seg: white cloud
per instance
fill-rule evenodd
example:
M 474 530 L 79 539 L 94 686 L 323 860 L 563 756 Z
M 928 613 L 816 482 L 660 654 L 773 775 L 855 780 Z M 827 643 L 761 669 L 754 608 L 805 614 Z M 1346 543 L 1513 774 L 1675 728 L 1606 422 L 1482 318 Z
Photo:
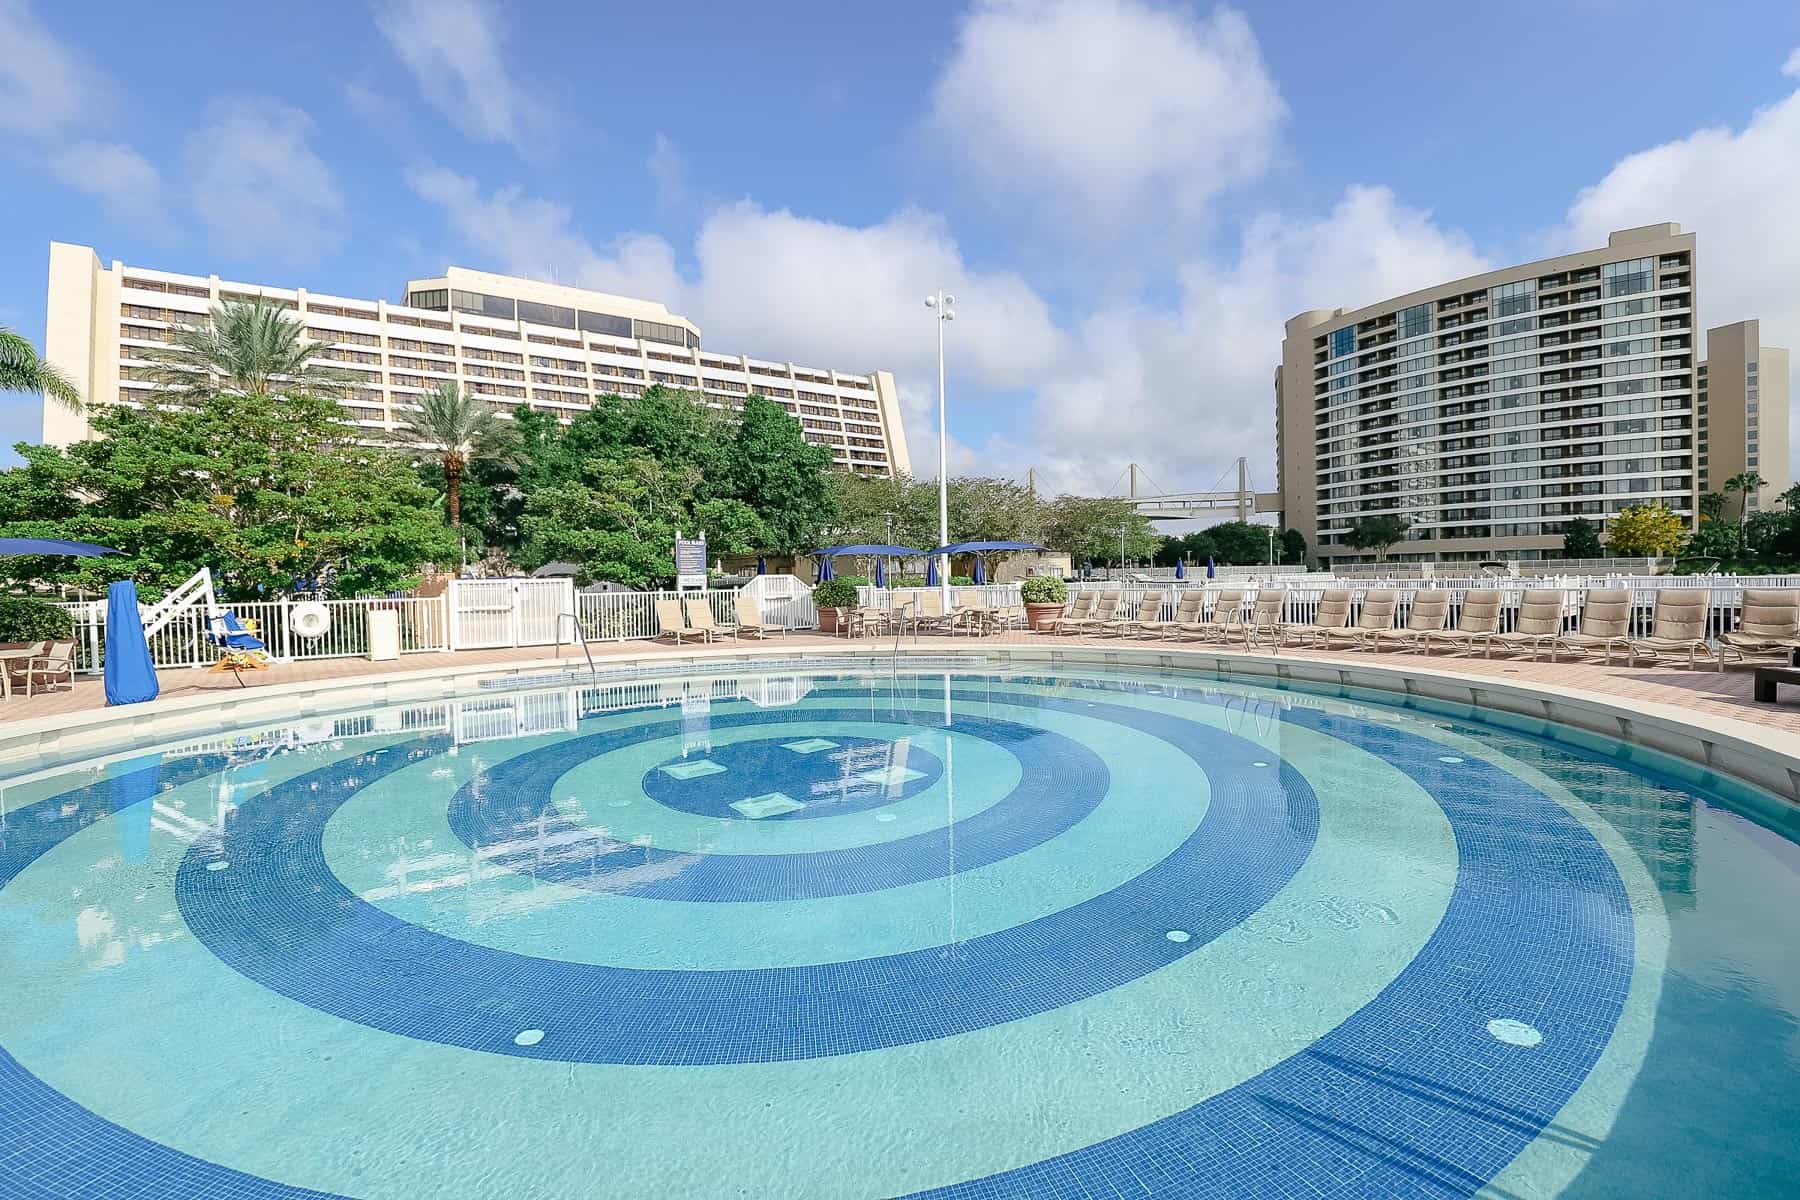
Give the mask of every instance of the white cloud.
M 498 8 L 482 0 L 385 0 L 376 9 L 376 24 L 429 101 L 467 135 L 478 140 L 508 143 L 528 154 L 541 144 L 547 125 L 543 103 L 528 96 L 509 74 L 500 52 L 505 38 Z
M 685 159 L 672 141 L 660 131 L 656 136 L 652 152 L 647 161 L 647 169 L 656 186 L 658 206 L 667 211 L 677 211 L 687 208 L 692 202 Z
M 308 144 L 314 128 L 311 119 L 301 110 L 264 98 L 213 101 L 207 111 L 207 124 L 188 137 L 185 149 L 185 167 L 195 209 L 220 248 L 234 255 L 268 254 L 290 262 L 307 262 L 336 247 L 342 239 L 343 198 L 332 171 Z
M 1800 89 L 1756 113 L 1742 129 L 1708 128 L 1623 158 L 1600 181 L 1578 194 L 1556 239 L 1570 249 L 1603 245 L 1609 231 L 1672 220 L 1697 235 L 1700 315 L 1704 327 L 1757 317 L 1766 344 L 1790 347 L 1800 345 L 1800 223 L 1795 220 L 1796 196 L 1800 196 Z M 1800 71 L 1799 53 L 1787 63 L 1790 75 Z
M 117 218 L 150 221 L 159 220 L 162 214 L 161 179 L 156 167 L 130 147 L 115 143 L 81 142 L 67 146 L 52 157 L 51 164 L 54 175 L 68 186 L 99 198 Z
M 0 0 L 0 99 L 0 129 L 37 136 L 49 136 L 79 121 L 90 109 L 97 93 L 105 88 L 103 81 L 91 73 L 68 49 L 38 22 L 25 0 Z
M 1084 233 L 1146 218 L 1155 226 L 1196 215 L 1208 198 L 1267 169 L 1285 108 L 1245 17 L 1225 6 L 1206 17 L 1131 0 L 987 0 L 965 21 L 955 52 L 932 91 L 931 125 L 966 171 L 997 203 L 1016 204 L 1022 193 L 1047 206 L 1055 218 L 1080 217 Z
M 1789 76 L 1800 77 L 1800 47 L 1797 47 L 1786 60 L 1782 69 L 1783 73 Z

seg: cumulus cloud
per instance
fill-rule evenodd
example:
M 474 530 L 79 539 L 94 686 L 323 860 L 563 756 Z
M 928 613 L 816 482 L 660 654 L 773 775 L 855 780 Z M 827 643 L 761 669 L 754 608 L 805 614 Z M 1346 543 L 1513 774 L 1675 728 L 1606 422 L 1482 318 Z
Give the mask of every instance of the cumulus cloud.
M 333 172 L 310 146 L 313 123 L 304 111 L 267 99 L 216 100 L 208 107 L 206 124 L 187 138 L 184 160 L 195 210 L 219 247 L 228 253 L 242 256 L 265 253 L 288 262 L 302 263 L 314 260 L 341 243 L 344 202 Z
M 1195 215 L 1213 195 L 1264 172 L 1274 151 L 1285 108 L 1246 18 L 1227 6 L 1202 19 L 1184 9 L 1158 7 L 1136 0 L 990 0 L 977 6 L 964 23 L 953 55 L 933 89 L 929 123 L 968 175 L 994 200 L 1013 205 L 1024 195 L 1057 218 L 1079 213 L 1086 229 L 1148 218 L 1153 224 Z
M 98 92 L 104 90 L 104 83 L 38 21 L 26 0 L 0 0 L 0 73 L 0 129 L 35 136 L 50 136 L 79 121 L 90 109 Z
M 538 149 L 547 130 L 543 103 L 529 96 L 510 75 L 501 54 L 505 33 L 498 8 L 484 0 L 386 0 L 376 8 L 376 25 L 416 81 L 427 99 L 468 136 L 483 141 L 508 143 L 528 154 Z
M 51 159 L 53 174 L 68 186 L 99 198 L 116 218 L 155 221 L 162 214 L 161 179 L 157 168 L 131 147 L 116 143 L 78 142 L 59 150 Z

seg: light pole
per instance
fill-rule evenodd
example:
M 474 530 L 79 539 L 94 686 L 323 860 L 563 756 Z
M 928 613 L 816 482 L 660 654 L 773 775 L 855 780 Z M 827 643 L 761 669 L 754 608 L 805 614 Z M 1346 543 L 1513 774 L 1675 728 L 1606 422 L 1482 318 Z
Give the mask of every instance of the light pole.
M 939 387 L 939 520 L 940 546 L 949 545 L 947 514 L 947 432 L 945 376 L 944 324 L 955 319 L 953 296 L 940 290 L 925 299 L 925 305 L 933 310 L 937 328 L 937 344 Z M 944 611 L 949 613 L 949 555 L 939 555 L 941 597 Z

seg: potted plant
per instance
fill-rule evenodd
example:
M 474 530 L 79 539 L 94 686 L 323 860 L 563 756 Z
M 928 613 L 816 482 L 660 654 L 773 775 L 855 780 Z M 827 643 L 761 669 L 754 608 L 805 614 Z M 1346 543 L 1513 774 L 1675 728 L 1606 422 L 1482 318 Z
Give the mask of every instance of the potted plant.
M 1027 616 L 1027 627 L 1032 630 L 1040 630 L 1051 627 L 1053 621 L 1061 613 L 1068 596 L 1067 584 L 1060 578 L 1052 575 L 1030 576 L 1021 582 L 1020 589 Z
M 816 585 L 812 592 L 812 598 L 819 615 L 819 628 L 826 633 L 838 632 L 842 618 L 841 611 L 855 608 L 858 600 L 858 587 L 850 578 L 835 578 Z

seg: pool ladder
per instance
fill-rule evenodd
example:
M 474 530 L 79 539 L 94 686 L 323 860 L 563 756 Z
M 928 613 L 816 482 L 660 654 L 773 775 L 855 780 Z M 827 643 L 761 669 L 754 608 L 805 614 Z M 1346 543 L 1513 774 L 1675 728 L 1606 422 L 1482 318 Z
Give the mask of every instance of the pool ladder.
M 562 621 L 567 620 L 572 624 L 576 642 L 582 647 L 587 663 L 591 679 L 597 679 L 597 670 L 577 616 L 573 613 L 561 613 L 558 618 L 557 629 L 556 656 L 559 661 L 562 643 Z

